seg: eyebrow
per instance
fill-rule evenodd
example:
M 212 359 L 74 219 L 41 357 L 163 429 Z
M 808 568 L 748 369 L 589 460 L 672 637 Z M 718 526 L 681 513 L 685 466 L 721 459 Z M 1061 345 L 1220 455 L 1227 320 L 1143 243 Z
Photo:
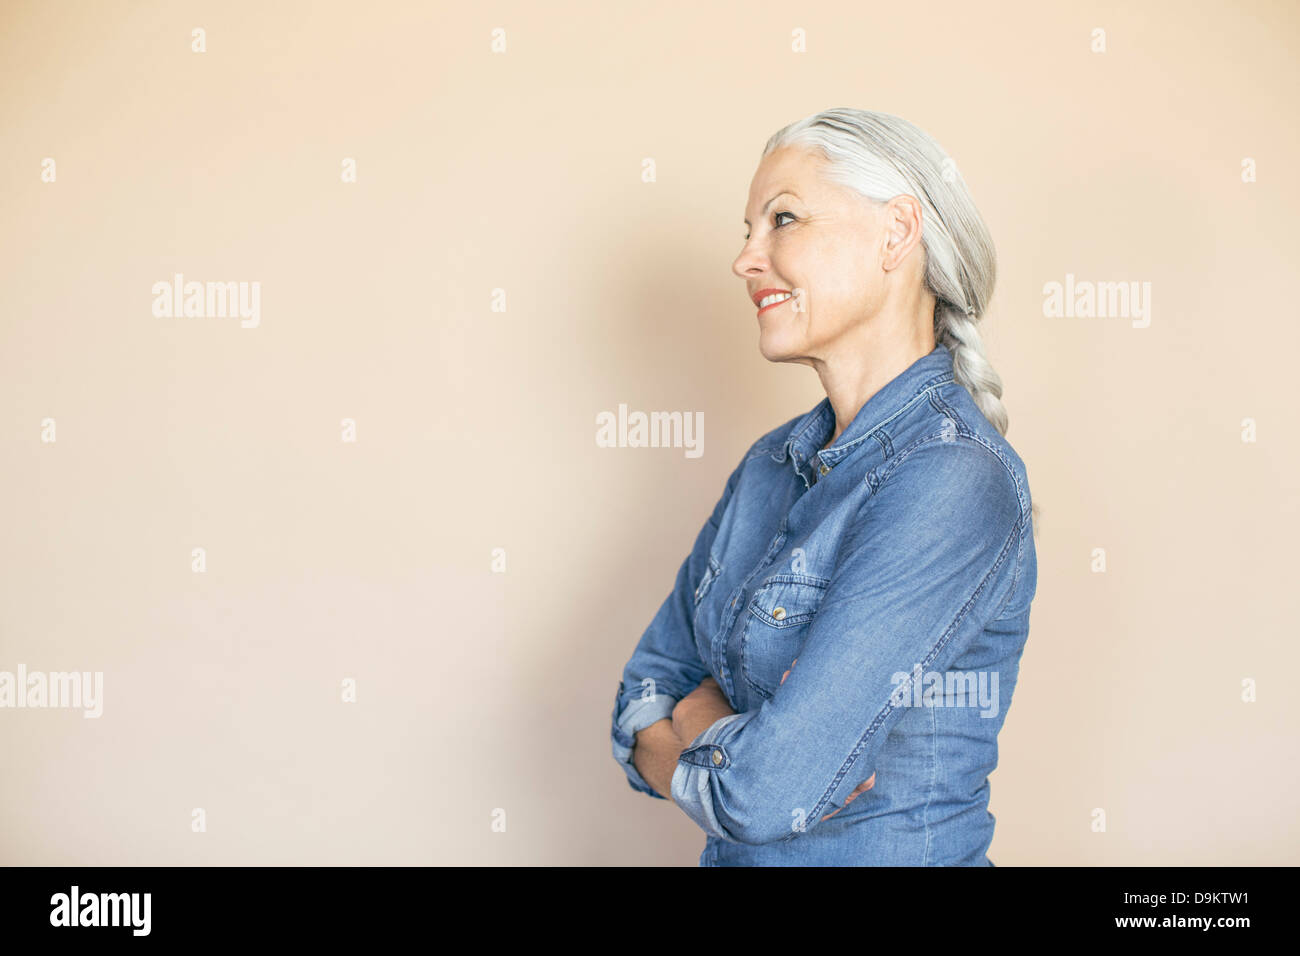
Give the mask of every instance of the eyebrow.
M 787 189 L 783 189 L 767 201 L 762 210 L 762 214 L 765 214 L 774 201 L 784 195 L 790 195 L 798 199 L 798 194 L 791 190 Z M 746 226 L 751 226 L 748 219 L 742 220 Z

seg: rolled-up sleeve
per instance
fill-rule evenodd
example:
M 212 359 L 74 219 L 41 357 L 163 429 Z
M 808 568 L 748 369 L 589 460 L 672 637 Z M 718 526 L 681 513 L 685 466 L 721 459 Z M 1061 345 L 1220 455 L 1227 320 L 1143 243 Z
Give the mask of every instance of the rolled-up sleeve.
M 758 845 L 793 838 L 815 827 L 871 775 L 888 735 L 904 714 L 917 664 L 925 672 L 946 672 L 1008 600 L 1016 585 L 1017 544 L 1024 520 L 1016 481 L 996 453 L 971 439 L 936 440 L 910 452 L 863 503 L 845 534 L 825 593 L 786 681 L 759 708 L 719 719 L 683 751 L 672 780 L 672 799 L 708 834 L 727 841 Z
M 673 588 L 646 629 L 625 667 L 617 690 L 612 717 L 611 736 L 613 755 L 625 772 L 632 788 L 657 798 L 664 799 L 649 786 L 636 769 L 632 761 L 636 733 L 661 719 L 671 717 L 676 702 L 695 689 L 710 672 L 698 655 L 693 627 L 696 588 L 700 585 L 709 566 L 709 556 L 723 515 L 731 499 L 749 453 L 728 477 L 723 493 L 696 539 L 693 548 L 678 570 Z

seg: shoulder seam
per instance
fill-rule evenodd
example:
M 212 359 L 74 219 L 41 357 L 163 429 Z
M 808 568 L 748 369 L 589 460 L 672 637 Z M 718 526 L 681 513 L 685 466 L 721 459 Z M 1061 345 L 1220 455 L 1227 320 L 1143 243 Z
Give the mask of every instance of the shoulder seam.
M 947 444 L 954 444 L 962 438 L 970 444 L 966 446 L 981 448 L 1001 463 L 1003 472 L 1010 478 L 1017 504 L 1017 527 L 1025 522 L 1027 511 L 1020 481 L 1011 465 L 997 449 L 974 433 L 959 431 L 954 439 L 946 440 L 937 435 L 926 435 L 915 440 L 903 449 L 876 475 L 868 474 L 867 479 L 872 489 L 868 501 L 874 500 L 876 493 L 911 455 L 918 450 L 937 441 Z

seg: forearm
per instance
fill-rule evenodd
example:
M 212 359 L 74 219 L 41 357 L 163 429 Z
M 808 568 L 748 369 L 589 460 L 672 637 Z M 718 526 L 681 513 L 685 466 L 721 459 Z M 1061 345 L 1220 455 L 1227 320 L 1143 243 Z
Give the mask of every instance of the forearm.
M 639 774 L 661 796 L 671 800 L 671 782 L 680 753 L 685 747 L 674 730 L 672 718 L 664 718 L 636 733 L 636 743 L 633 749 L 632 762 Z
M 717 688 L 716 683 L 707 681 L 674 707 L 673 716 L 655 722 L 635 734 L 636 743 L 632 753 L 632 763 L 645 782 L 661 796 L 671 800 L 671 785 L 680 755 L 697 737 L 721 718 L 734 713 L 727 700 Z
M 680 705 L 674 710 L 672 721 L 673 730 L 681 742 L 679 751 L 687 749 L 696 738 L 720 719 L 735 713 L 720 691 L 709 693 L 697 693 L 690 698 L 689 706 L 684 707 Z

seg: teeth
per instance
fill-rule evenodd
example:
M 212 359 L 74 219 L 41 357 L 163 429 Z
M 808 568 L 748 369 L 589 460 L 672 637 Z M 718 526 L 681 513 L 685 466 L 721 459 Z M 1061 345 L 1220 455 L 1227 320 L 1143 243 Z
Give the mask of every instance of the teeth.
M 767 296 L 760 300 L 759 305 L 759 309 L 778 301 L 783 301 L 792 297 L 792 293 L 780 293 Z

